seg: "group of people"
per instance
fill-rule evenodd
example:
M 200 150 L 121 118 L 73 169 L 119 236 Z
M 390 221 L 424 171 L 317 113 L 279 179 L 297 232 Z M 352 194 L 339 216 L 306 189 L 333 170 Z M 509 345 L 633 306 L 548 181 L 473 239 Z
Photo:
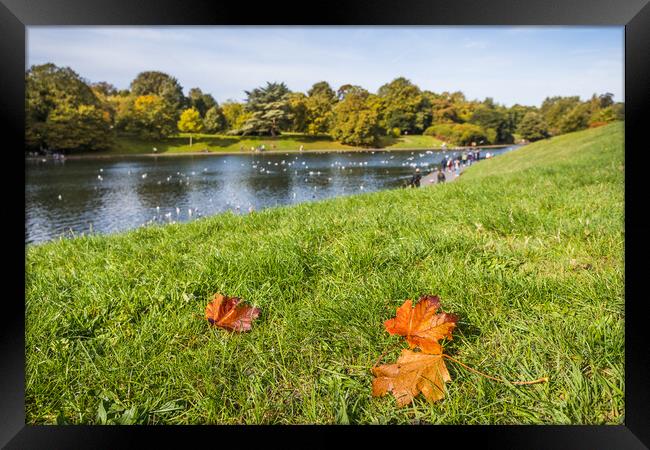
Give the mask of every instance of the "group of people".
M 436 170 L 437 175 L 436 176 L 438 183 L 445 182 L 447 177 L 445 172 L 453 172 L 457 178 L 460 174 L 461 167 L 469 166 L 475 161 L 481 160 L 481 150 L 479 149 L 469 151 L 465 151 L 453 158 L 447 155 L 442 159 L 439 166 Z M 415 172 L 409 181 L 404 184 L 408 187 L 420 187 L 422 176 L 419 168 L 416 168 Z M 491 158 L 491 154 L 487 153 L 484 158 Z

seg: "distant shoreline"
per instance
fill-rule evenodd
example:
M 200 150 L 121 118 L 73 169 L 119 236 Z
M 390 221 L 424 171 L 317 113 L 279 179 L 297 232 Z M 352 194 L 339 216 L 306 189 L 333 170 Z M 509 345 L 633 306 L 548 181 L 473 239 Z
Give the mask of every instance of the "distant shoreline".
M 485 150 L 483 149 L 502 148 L 515 146 L 523 144 L 503 144 L 499 145 L 490 145 L 477 147 L 465 146 L 448 147 L 446 148 L 439 147 L 397 148 L 390 149 L 384 148 L 374 148 L 362 149 L 358 148 L 346 149 L 333 149 L 285 150 L 267 150 L 258 152 L 252 151 L 238 151 L 176 152 L 154 153 L 93 154 L 66 155 L 63 160 L 106 159 L 111 159 L 151 157 L 203 156 L 234 155 L 253 155 L 276 154 L 289 154 L 320 153 L 381 152 L 426 151 L 426 150 L 439 152 L 444 151 L 460 151 L 474 149 Z M 36 161 L 44 159 L 49 160 L 61 160 L 48 156 L 43 155 L 39 156 L 26 156 L 26 160 Z

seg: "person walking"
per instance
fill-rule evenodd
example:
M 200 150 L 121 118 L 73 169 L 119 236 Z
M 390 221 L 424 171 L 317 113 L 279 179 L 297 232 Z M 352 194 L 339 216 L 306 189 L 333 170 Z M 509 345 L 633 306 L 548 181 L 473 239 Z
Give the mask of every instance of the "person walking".
M 444 170 L 438 170 L 437 177 L 437 182 L 439 183 L 443 183 L 446 181 L 446 177 L 444 173 Z
M 416 168 L 415 172 L 412 178 L 410 183 L 412 187 L 420 187 L 420 182 L 422 177 L 419 168 Z
M 466 166 L 467 162 L 467 157 L 468 159 L 467 152 L 463 152 L 461 158 L 463 167 L 464 166 Z

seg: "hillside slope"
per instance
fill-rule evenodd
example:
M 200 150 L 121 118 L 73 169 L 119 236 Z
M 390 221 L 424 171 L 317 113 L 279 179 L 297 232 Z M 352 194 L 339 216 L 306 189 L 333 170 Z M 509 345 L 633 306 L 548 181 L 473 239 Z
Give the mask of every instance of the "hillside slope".
M 113 236 L 98 236 L 59 241 L 28 248 L 26 268 L 26 422 L 36 424 L 61 422 L 80 423 L 419 423 L 478 424 L 544 423 L 621 424 L 624 417 L 623 127 L 620 123 L 540 142 L 471 167 L 457 182 L 417 189 L 387 191 L 266 210 L 243 216 L 226 214 L 182 224 L 142 229 Z M 445 352 L 478 370 L 513 381 L 550 377 L 550 383 L 528 386 L 495 383 L 448 362 L 451 378 L 445 400 L 431 405 L 419 396 L 411 407 L 397 409 L 393 397 L 371 398 L 371 368 L 379 356 L 399 340 L 384 331 L 383 323 L 405 299 L 427 294 L 440 294 L 443 309 L 461 317 L 453 339 L 445 345 Z M 235 335 L 209 328 L 203 317 L 204 306 L 215 291 L 238 296 L 262 310 L 250 333 Z M 392 361 L 400 351 L 397 345 L 383 360 Z

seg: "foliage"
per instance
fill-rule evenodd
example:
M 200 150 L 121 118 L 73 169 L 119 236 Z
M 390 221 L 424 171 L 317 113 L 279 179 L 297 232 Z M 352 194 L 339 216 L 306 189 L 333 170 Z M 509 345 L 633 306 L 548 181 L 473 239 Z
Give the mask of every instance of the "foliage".
M 289 101 L 289 90 L 284 83 L 273 83 L 267 82 L 267 86 L 256 88 L 251 91 L 245 91 L 247 95 L 247 100 L 244 110 L 252 114 L 240 128 L 241 134 L 268 135 L 275 136 L 283 130 L 289 129 L 289 120 L 291 116 Z
M 70 68 L 60 68 L 53 64 L 33 65 L 26 73 L 26 105 L 26 120 L 25 139 L 27 149 L 47 149 L 61 151 L 88 150 L 100 150 L 110 146 L 112 138 L 110 127 L 110 115 L 90 87 Z
M 534 112 L 528 112 L 523 118 L 518 125 L 517 132 L 522 138 L 532 142 L 538 140 L 547 138 L 549 134 L 547 127 L 541 114 Z
M 222 109 L 217 106 L 213 106 L 207 111 L 203 120 L 203 126 L 205 131 L 209 133 L 215 133 L 220 132 L 226 130 L 227 125 L 227 121 L 223 112 Z
M 326 133 L 331 129 L 333 118 L 333 108 L 337 101 L 336 94 L 327 82 L 323 81 L 314 84 L 308 92 L 308 96 L 305 102 L 307 110 L 307 133 L 314 135 Z
M 135 79 L 131 82 L 130 87 L 131 94 L 137 97 L 140 96 L 155 95 L 159 97 L 164 101 L 165 105 L 173 111 L 177 116 L 186 103 L 181 86 L 176 78 L 162 72 L 156 71 L 146 71 L 138 74 Z
M 398 128 L 403 132 L 414 134 L 422 133 L 429 123 L 431 118 L 430 105 L 429 101 L 422 93 L 420 89 L 409 80 L 403 77 L 399 77 L 388 83 L 381 86 L 378 91 L 378 96 L 382 98 L 383 102 L 383 128 L 387 129 Z
M 208 111 L 213 108 L 219 106 L 215 100 L 212 95 L 203 93 L 200 88 L 192 88 L 189 92 L 188 97 L 186 102 L 190 108 L 193 108 L 199 111 L 201 118 L 205 118 Z
M 331 130 L 332 136 L 343 144 L 365 146 L 370 146 L 375 145 L 380 134 L 379 118 L 374 97 L 366 91 L 357 87 L 352 87 L 343 91 L 343 98 L 334 108 L 333 126 Z
M 176 132 L 177 126 L 176 116 L 175 112 L 161 96 L 151 94 L 149 95 L 142 95 L 131 99 L 129 107 L 123 120 L 125 124 L 124 129 L 129 132 L 135 133 L 144 138 L 160 138 L 171 135 Z
M 299 132 L 306 132 L 308 128 L 308 115 L 307 96 L 299 92 L 288 94 L 288 99 L 290 115 L 290 131 Z
M 199 111 L 193 108 L 191 108 L 183 111 L 177 124 L 179 131 L 183 132 L 192 133 L 196 133 L 200 132 L 203 128 L 203 123 Z
M 591 114 L 592 114 L 590 103 L 580 103 L 563 116 L 559 122 L 559 129 L 560 133 L 567 133 L 587 128 Z
M 478 144 L 485 143 L 491 143 L 496 136 L 494 131 L 490 137 L 489 130 L 485 130 L 480 126 L 467 123 L 460 124 L 446 123 L 429 126 L 424 134 L 432 136 L 455 145 L 471 145 L 474 141 Z
M 492 106 L 481 105 L 474 110 L 470 118 L 469 122 L 481 126 L 484 130 L 491 129 L 495 131 L 495 136 L 488 140 L 492 143 L 512 143 L 514 139 L 512 135 L 514 128 L 505 108 L 499 108 Z

